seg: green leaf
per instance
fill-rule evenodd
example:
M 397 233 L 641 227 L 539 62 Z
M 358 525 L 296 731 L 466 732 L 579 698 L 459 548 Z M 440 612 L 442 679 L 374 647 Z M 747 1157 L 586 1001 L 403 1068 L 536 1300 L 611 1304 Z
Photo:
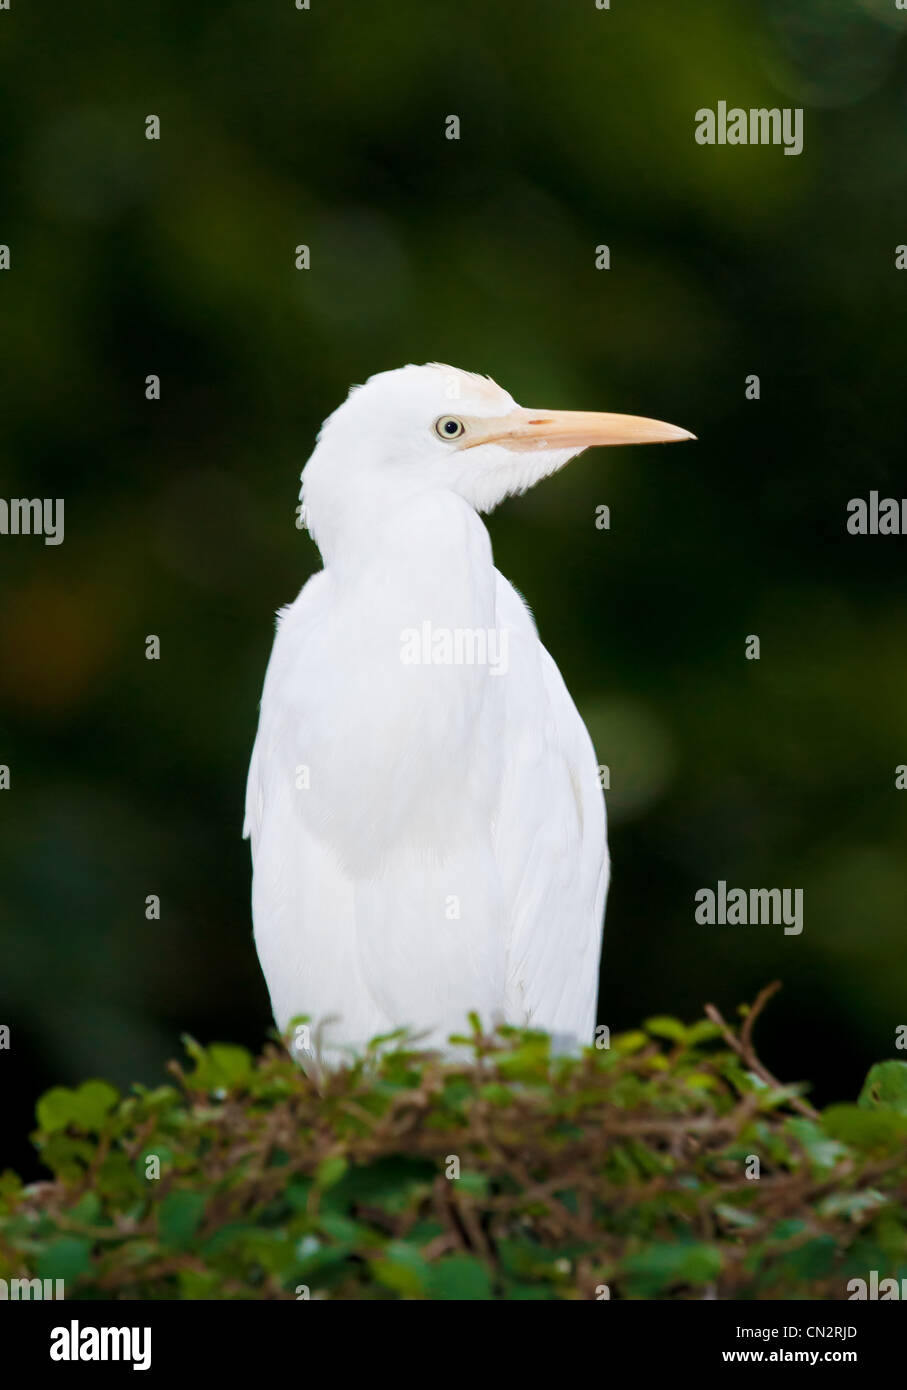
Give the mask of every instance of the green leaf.
M 467 1080 L 461 1077 L 455 1077 L 450 1080 L 446 1081 L 442 1093 L 444 1105 L 454 1110 L 462 1110 L 474 1096 L 475 1092 L 474 1086 Z
M 63 1279 L 66 1296 L 71 1296 L 71 1291 L 66 1286 L 88 1271 L 91 1265 L 92 1243 L 89 1239 L 62 1236 L 49 1242 L 38 1257 L 35 1267 L 37 1276 L 42 1279 Z
M 408 1209 L 431 1185 L 438 1173 L 438 1166 L 430 1161 L 396 1154 L 374 1159 L 370 1164 L 358 1164 L 349 1168 L 339 1182 L 322 1198 L 321 1207 L 329 1205 L 335 1210 L 344 1210 L 355 1203 L 378 1207 L 392 1214 L 398 1214 Z
M 858 1106 L 863 1107 L 887 1106 L 907 1117 L 907 1062 L 896 1060 L 887 1060 L 871 1066 L 858 1099 Z
M 297 1178 L 284 1189 L 284 1198 L 295 1211 L 305 1211 L 308 1205 L 312 1184 L 312 1180 L 305 1178 Z
M 218 1255 L 227 1250 L 238 1250 L 247 1239 L 257 1234 L 256 1228 L 241 1222 L 232 1222 L 222 1226 L 201 1244 L 201 1248 L 206 1256 Z
M 41 1096 L 36 1105 L 36 1116 L 39 1129 L 45 1133 L 52 1133 L 66 1128 L 72 1119 L 71 1099 L 72 1093 L 68 1088 L 54 1087 Z
M 786 1242 L 805 1232 L 809 1228 L 804 1220 L 797 1218 L 785 1218 L 778 1222 L 770 1233 L 770 1240 L 780 1242 Z
M 180 1294 L 180 1299 L 186 1301 L 212 1300 L 218 1297 L 221 1276 L 217 1273 L 181 1269 L 178 1274 Z
M 100 1130 L 104 1125 L 110 1112 L 117 1104 L 120 1098 L 118 1090 L 103 1080 L 90 1080 L 81 1084 L 74 1094 L 74 1119 L 81 1128 L 93 1131 Z
M 461 1172 L 459 1179 L 452 1180 L 455 1190 L 477 1198 L 483 1197 L 488 1193 L 490 1185 L 488 1177 L 484 1174 L 472 1171 Z
M 20 1177 L 16 1173 L 9 1169 L 5 1169 L 0 1175 L 0 1200 L 15 1197 L 22 1189 L 22 1182 Z
M 492 1298 L 492 1280 L 486 1267 L 477 1257 L 466 1255 L 452 1255 L 432 1266 L 429 1288 L 432 1299 L 449 1301 L 484 1301 Z
M 799 1141 L 812 1163 L 821 1168 L 833 1168 L 838 1161 L 847 1156 L 848 1151 L 846 1147 L 834 1139 L 829 1138 L 818 1122 L 811 1119 L 798 1117 L 789 1119 L 784 1127 Z
M 253 1060 L 251 1054 L 243 1047 L 217 1043 L 210 1046 L 208 1053 L 211 1065 L 221 1083 L 231 1088 L 240 1086 L 248 1080 L 253 1070 Z
M 244 1048 L 230 1044 L 216 1043 L 205 1049 L 193 1039 L 184 1034 L 184 1044 L 196 1067 L 187 1075 L 187 1080 L 193 1088 L 208 1092 L 230 1091 L 243 1088 L 253 1075 L 254 1066 L 251 1054 Z
M 487 1101 L 496 1106 L 507 1106 L 513 1103 L 514 1097 L 511 1088 L 498 1082 L 492 1082 L 479 1087 L 478 1094 L 480 1098 Z
M 651 1245 L 625 1259 L 623 1264 L 634 1292 L 643 1297 L 653 1296 L 675 1285 L 700 1286 L 716 1279 L 721 1272 L 722 1258 L 720 1250 L 713 1246 L 699 1243 L 683 1244 L 659 1244 Z
M 321 1161 L 317 1168 L 315 1175 L 315 1182 L 318 1187 L 325 1190 L 335 1186 L 345 1175 L 349 1166 L 348 1160 L 342 1155 L 332 1155 Z
M 183 1249 L 188 1247 L 202 1218 L 206 1202 L 205 1193 L 182 1189 L 178 1189 L 168 1193 L 161 1203 L 157 1213 L 159 1237 L 162 1243 L 172 1248 Z
M 687 1029 L 686 1040 L 689 1046 L 693 1046 L 705 1041 L 710 1041 L 721 1037 L 722 1031 L 719 1025 L 708 1019 L 698 1021 Z
M 784 1271 L 785 1279 L 793 1288 L 801 1281 L 807 1281 L 822 1277 L 830 1272 L 834 1263 L 836 1252 L 836 1243 L 832 1235 L 824 1235 L 806 1242 L 801 1246 L 787 1253 L 773 1258 Z
M 645 1021 L 645 1029 L 656 1036 L 677 1042 L 684 1042 L 687 1037 L 687 1029 L 679 1020 L 668 1016 L 656 1016 Z
M 550 1061 L 550 1039 L 546 1036 L 542 1038 L 528 1037 L 521 1046 L 511 1051 L 498 1053 L 495 1058 L 498 1069 L 503 1076 L 509 1080 L 530 1082 L 544 1079 L 547 1073 Z
M 822 1127 L 832 1138 L 865 1150 L 882 1150 L 889 1149 L 901 1143 L 907 1134 L 907 1119 L 897 1111 L 886 1106 L 876 1106 L 872 1108 L 860 1108 L 855 1105 L 838 1104 L 830 1107 L 822 1113 Z
M 691 1072 L 684 1076 L 684 1084 L 689 1088 L 693 1090 L 712 1090 L 721 1089 L 721 1084 L 718 1079 L 710 1073 L 702 1072 Z
M 368 1228 L 347 1217 L 337 1213 L 327 1212 L 320 1216 L 319 1224 L 322 1230 L 335 1241 L 352 1247 L 364 1241 L 368 1234 Z
M 87 1225 L 93 1225 L 97 1222 L 101 1212 L 102 1206 L 100 1198 L 96 1192 L 90 1191 L 82 1196 L 80 1200 L 73 1205 L 69 1214 L 70 1220 Z
M 370 1261 L 370 1267 L 376 1279 L 384 1286 L 404 1296 L 413 1297 L 424 1296 L 429 1287 L 432 1268 L 417 1249 L 402 1241 L 393 1241 L 388 1243 L 381 1258 Z
M 73 1125 L 84 1131 L 95 1132 L 103 1128 L 108 1115 L 119 1100 L 119 1093 L 114 1087 L 101 1080 L 85 1081 L 76 1091 L 61 1087 L 53 1088 L 38 1100 L 36 1114 L 39 1128 L 46 1133 L 52 1133 Z
M 716 1214 L 733 1227 L 743 1229 L 751 1229 L 759 1225 L 759 1220 L 751 1212 L 727 1203 L 719 1202 L 715 1206 Z
M 844 1192 L 831 1194 L 820 1202 L 817 1209 L 820 1216 L 827 1217 L 844 1216 L 853 1221 L 858 1221 L 873 1210 L 885 1205 L 889 1199 L 876 1190 L 871 1189 L 863 1192 Z
M 504 1286 L 503 1296 L 508 1301 L 542 1301 L 549 1300 L 555 1296 L 550 1288 L 542 1284 L 529 1284 L 507 1281 Z

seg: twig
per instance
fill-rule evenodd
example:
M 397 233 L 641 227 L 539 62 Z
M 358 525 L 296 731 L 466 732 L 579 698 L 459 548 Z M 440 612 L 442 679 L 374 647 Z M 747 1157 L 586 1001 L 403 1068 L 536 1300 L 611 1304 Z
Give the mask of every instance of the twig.
M 715 1005 L 709 1003 L 705 1007 L 705 1013 L 721 1030 L 725 1040 L 751 1071 L 772 1088 L 783 1089 L 782 1085 L 764 1065 L 756 1054 L 752 1039 L 752 1032 L 756 1019 L 767 1003 L 781 987 L 781 981 L 775 980 L 760 991 L 746 1017 L 739 1037 L 727 1023 Z M 814 1120 L 820 1113 L 801 1097 L 792 1097 L 789 1104 L 801 1114 Z

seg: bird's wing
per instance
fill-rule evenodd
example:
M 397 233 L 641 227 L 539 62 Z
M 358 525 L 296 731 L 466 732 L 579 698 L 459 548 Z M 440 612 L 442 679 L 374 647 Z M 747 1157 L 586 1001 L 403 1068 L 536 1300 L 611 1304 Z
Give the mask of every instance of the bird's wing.
M 496 855 L 502 880 L 503 897 L 510 910 L 505 1009 L 508 1020 L 519 1021 L 583 1043 L 593 1041 L 603 918 L 609 873 L 605 812 L 597 761 L 590 738 L 553 659 L 539 641 L 532 617 L 519 594 L 498 574 L 497 595 L 498 621 L 509 633 L 509 670 L 505 680 L 507 756 L 500 808 L 494 830 Z
M 355 935 L 355 906 L 352 886 L 336 859 L 311 828 L 306 817 L 306 761 L 311 759 L 304 710 L 300 717 L 294 697 L 298 674 L 312 659 L 325 598 L 326 577 L 322 571 L 309 580 L 294 603 L 281 611 L 262 696 L 260 718 L 247 781 L 244 833 L 251 841 L 253 865 L 252 901 L 255 941 L 277 1024 L 283 1031 L 294 1017 L 304 1013 L 323 1027 L 323 1037 L 313 1035 L 311 1051 L 330 1054 L 335 1027 L 327 1020 L 344 1018 L 344 1040 L 351 1036 L 364 1041 L 388 1028 L 388 1019 L 375 1004 L 362 980 Z M 305 1065 L 305 1048 L 298 1047 L 298 1055 Z
M 243 838 L 249 838 L 254 859 L 269 806 L 267 792 L 284 786 L 290 752 L 296 751 L 298 742 L 286 721 L 293 711 L 287 708 L 283 690 L 293 659 L 307 630 L 317 623 L 326 598 L 327 579 L 323 570 L 310 577 L 294 601 L 280 609 L 277 616 L 275 637 L 266 673 L 260 705 L 259 723 L 247 777 Z
M 362 584 L 344 586 L 323 570 L 280 617 L 262 697 L 260 722 L 249 775 L 246 818 L 253 851 L 253 913 L 256 944 L 279 1027 L 304 1011 L 314 1020 L 337 1019 L 325 1033 L 325 1048 L 363 1045 L 375 1035 L 406 1024 L 438 1042 L 462 1028 L 470 1008 L 490 1020 L 503 1006 L 507 922 L 490 828 L 503 764 L 502 682 L 489 674 L 485 663 L 404 662 L 401 638 L 422 633 L 426 611 L 441 634 L 493 630 L 496 586 L 487 533 L 464 502 L 428 499 L 386 524 L 382 540 L 391 554 L 407 545 L 410 564 L 374 566 Z M 412 570 L 429 580 L 414 586 Z

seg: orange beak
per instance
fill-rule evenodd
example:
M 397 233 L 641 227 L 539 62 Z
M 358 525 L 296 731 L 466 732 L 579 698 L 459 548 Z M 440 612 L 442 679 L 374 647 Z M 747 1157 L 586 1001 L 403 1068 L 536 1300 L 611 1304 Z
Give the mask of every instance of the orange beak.
M 494 419 L 473 417 L 464 421 L 466 431 L 458 447 L 468 448 L 491 443 L 518 450 L 581 449 L 594 446 L 683 441 L 697 438 L 688 431 L 664 422 L 637 416 L 599 412 L 534 410 L 519 408 L 506 416 Z

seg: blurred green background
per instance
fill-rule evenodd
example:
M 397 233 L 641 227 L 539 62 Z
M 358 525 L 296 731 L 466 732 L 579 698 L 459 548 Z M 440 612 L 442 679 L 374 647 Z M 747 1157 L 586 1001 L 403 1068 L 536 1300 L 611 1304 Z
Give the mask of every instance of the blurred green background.
M 158 1080 L 183 1031 L 259 1045 L 271 1022 L 250 933 L 248 848 L 240 838 L 245 775 L 276 608 L 292 598 L 319 558 L 294 521 L 299 473 L 319 424 L 355 382 L 390 366 L 436 359 L 492 375 L 527 404 L 636 412 L 676 421 L 700 437 L 684 449 L 595 451 L 490 518 L 497 564 L 524 594 L 609 767 L 613 865 L 599 1017 L 617 1029 L 658 1011 L 696 1017 L 709 999 L 728 1012 L 776 976 L 786 987 L 759 1027 L 765 1061 L 785 1079 L 812 1077 L 820 1100 L 852 1094 L 870 1061 L 893 1053 L 895 1025 L 905 1022 L 906 794 L 895 790 L 895 765 L 907 761 L 907 597 L 903 538 L 851 538 L 844 528 L 849 497 L 903 493 L 905 274 L 895 271 L 895 245 L 907 241 L 907 15 L 891 1 L 734 4 L 560 0 L 395 0 L 391 3 L 163 3 L 129 8 L 96 0 L 85 7 L 16 6 L 0 16 L 0 240 L 11 247 L 11 269 L 1 274 L 0 496 L 65 497 L 66 543 L 0 536 L 0 762 L 11 766 L 12 788 L 0 794 L 0 1021 L 12 1025 L 12 1051 L 0 1054 L 2 1159 L 29 1166 L 25 1138 L 41 1088 L 99 1073 L 121 1083 Z M 805 107 L 805 153 L 696 145 L 693 113 L 718 104 Z M 692 895 L 722 877 L 732 886 L 803 887 L 806 930 L 696 926 Z M 147 374 L 162 377 L 161 402 L 145 401 Z M 162 660 L 144 659 L 147 633 L 161 636 Z M 743 659 L 749 633 L 761 636 L 761 661 Z M 297 244 L 311 246 L 311 270 L 293 268 Z M 761 376 L 762 400 L 745 400 L 747 374 Z M 143 138 L 149 113 L 161 117 L 161 141 Z M 447 115 L 461 117 L 460 142 L 444 139 Z M 144 918 L 149 893 L 162 898 L 161 921 Z M 595 270 L 597 245 L 611 247 L 611 271 Z M 599 504 L 611 506 L 611 531 L 594 526 Z

